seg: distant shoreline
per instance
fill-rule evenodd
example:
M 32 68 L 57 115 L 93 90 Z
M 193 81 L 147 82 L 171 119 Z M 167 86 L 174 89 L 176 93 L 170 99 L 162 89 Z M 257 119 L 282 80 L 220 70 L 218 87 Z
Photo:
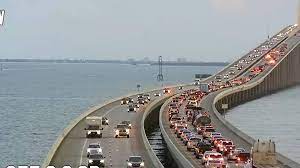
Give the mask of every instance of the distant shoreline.
M 108 63 L 121 64 L 140 65 L 146 64 L 149 65 L 158 65 L 158 62 L 150 61 L 136 61 L 112 60 L 59 60 L 41 59 L 0 59 L 0 63 L 17 62 L 24 62 L 22 63 L 30 62 L 49 63 Z M 163 65 L 168 66 L 225 66 L 229 64 L 228 62 L 183 62 L 169 61 L 165 61 L 164 60 Z

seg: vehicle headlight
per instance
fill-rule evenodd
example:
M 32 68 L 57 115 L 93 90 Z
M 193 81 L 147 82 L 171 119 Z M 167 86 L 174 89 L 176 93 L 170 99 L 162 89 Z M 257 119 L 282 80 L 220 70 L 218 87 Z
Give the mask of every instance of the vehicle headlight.
M 108 120 L 104 121 L 107 123 L 110 121 Z
M 118 134 L 119 134 L 119 130 L 116 130 L 115 133 Z
M 87 149 L 87 152 L 90 153 L 90 149 Z
M 129 129 L 126 129 L 126 133 L 129 134 Z
M 104 159 L 103 159 L 99 161 L 102 163 L 104 163 Z
M 140 162 L 142 163 L 139 165 L 144 166 L 144 162 Z
M 127 162 L 128 166 L 132 166 L 132 163 L 128 162 L 128 164 Z
M 91 134 L 91 131 L 88 131 L 88 134 Z
M 91 163 L 94 161 L 92 160 L 87 161 L 90 163 Z
M 97 131 L 97 134 L 100 134 L 100 131 Z
M 98 152 L 101 153 L 102 153 L 102 148 L 98 149 Z

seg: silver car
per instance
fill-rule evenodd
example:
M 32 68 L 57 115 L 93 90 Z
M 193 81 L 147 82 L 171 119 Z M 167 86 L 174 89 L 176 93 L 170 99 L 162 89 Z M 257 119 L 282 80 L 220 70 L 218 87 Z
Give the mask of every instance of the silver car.
M 130 156 L 128 160 L 127 161 L 127 168 L 132 168 L 134 167 L 141 168 L 145 167 L 145 165 L 144 161 L 141 156 Z

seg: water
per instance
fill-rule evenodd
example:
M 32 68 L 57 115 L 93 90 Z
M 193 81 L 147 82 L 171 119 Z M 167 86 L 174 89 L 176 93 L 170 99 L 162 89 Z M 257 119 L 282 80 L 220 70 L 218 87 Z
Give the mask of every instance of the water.
M 0 123 L 0 167 L 5 167 L 10 164 L 15 165 L 40 165 L 46 156 L 48 151 L 60 132 L 66 127 L 69 122 L 80 114 L 89 107 L 100 103 L 106 100 L 123 95 L 136 90 L 136 85 L 140 84 L 143 89 L 149 89 L 161 86 L 161 84 L 155 81 L 158 70 L 158 66 L 138 65 L 140 66 L 111 64 L 66 64 L 44 63 L 3 63 L 4 71 L 0 72 L 0 118 L 2 119 Z M 185 82 L 192 82 L 195 73 L 215 73 L 223 67 L 164 67 L 163 71 L 165 75 L 165 84 L 173 84 Z
M 232 123 L 246 133 L 256 139 L 271 139 L 275 141 L 277 146 L 277 150 L 281 153 L 299 163 L 300 163 L 300 136 L 299 132 L 300 128 L 300 121 L 299 123 L 300 115 L 299 107 L 300 93 L 300 86 L 298 86 L 293 88 L 285 90 L 269 96 L 258 99 L 242 105 L 238 106 L 230 111 L 226 117 Z

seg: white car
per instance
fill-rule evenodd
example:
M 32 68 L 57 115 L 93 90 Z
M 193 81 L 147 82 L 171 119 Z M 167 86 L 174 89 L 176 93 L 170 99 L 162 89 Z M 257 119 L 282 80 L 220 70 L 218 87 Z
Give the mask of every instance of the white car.
M 89 145 L 87 149 L 87 157 L 89 157 L 91 152 L 91 150 L 97 150 L 101 155 L 102 153 L 102 148 L 99 143 L 93 143 L 89 144 Z
M 154 93 L 154 96 L 157 97 L 161 96 L 161 94 L 159 93 Z
M 215 160 L 224 162 L 224 159 L 222 154 L 217 152 L 211 151 L 207 151 L 203 154 L 202 163 L 204 166 L 208 160 Z
M 205 168 L 226 168 L 229 166 L 227 165 L 223 162 L 219 160 L 208 160 L 205 165 Z
M 134 167 L 141 168 L 145 167 L 145 165 L 144 161 L 141 156 L 130 156 L 128 160 L 127 161 L 127 168 L 132 168 Z

